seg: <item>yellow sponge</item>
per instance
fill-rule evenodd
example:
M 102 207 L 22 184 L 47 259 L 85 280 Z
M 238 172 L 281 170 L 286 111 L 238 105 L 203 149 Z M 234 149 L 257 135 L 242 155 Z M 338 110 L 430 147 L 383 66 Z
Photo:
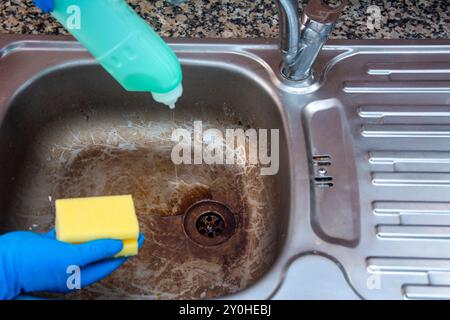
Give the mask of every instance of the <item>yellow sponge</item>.
M 57 239 L 64 242 L 75 243 L 80 243 L 100 239 L 116 239 L 123 240 L 124 245 L 123 250 L 115 257 L 124 256 L 130 256 L 138 254 L 138 246 L 139 226 L 135 211 L 133 200 L 131 195 L 125 195 L 123 196 L 113 196 L 56 200 L 55 204 L 56 208 L 56 215 L 55 228 Z

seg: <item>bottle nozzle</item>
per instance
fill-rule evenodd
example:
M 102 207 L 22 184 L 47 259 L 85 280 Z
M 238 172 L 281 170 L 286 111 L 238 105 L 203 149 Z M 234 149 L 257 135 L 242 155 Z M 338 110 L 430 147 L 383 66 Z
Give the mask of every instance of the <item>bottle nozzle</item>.
M 182 96 L 183 90 L 182 84 L 180 83 L 176 88 L 166 93 L 153 93 L 152 91 L 152 95 L 155 101 L 162 103 L 168 106 L 169 106 L 170 109 L 174 109 L 176 103 L 181 96 Z

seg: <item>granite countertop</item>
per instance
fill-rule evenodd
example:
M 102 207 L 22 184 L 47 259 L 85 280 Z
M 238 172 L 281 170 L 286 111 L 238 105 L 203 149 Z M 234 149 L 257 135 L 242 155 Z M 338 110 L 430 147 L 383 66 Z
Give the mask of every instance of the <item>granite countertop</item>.
M 272 0 L 247 1 L 243 0 L 188 0 L 179 6 L 173 6 L 162 0 L 127 0 L 137 12 L 149 22 L 160 35 L 168 37 L 218 37 L 233 38 L 258 37 L 273 38 L 278 37 L 278 15 Z M 331 37 L 335 39 L 417 39 L 430 38 L 435 39 L 450 38 L 450 0 L 350 0 Z M 3 0 L 0 4 L 0 33 L 35 34 L 68 34 L 53 18 L 43 13 L 33 5 L 31 0 Z M 370 5 L 376 5 L 380 13 L 379 24 L 369 30 L 368 23 L 371 15 L 368 11 Z M 308 0 L 298 0 L 302 4 Z

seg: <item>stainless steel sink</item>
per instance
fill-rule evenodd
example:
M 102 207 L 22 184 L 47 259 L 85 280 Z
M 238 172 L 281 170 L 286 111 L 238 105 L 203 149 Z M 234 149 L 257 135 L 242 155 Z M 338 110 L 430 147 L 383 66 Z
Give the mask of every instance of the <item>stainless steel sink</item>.
M 279 299 L 283 298 L 404 299 L 450 298 L 450 76 L 450 43 L 446 41 L 372 41 L 368 42 L 330 41 L 323 49 L 314 67 L 316 83 L 299 86 L 279 76 L 280 60 L 276 43 L 270 41 L 242 40 L 170 40 L 184 67 L 186 93 L 174 112 L 152 102 L 150 95 L 125 92 L 96 64 L 87 52 L 69 38 L 2 36 L 0 40 L 0 133 L 1 167 L 0 226 L 3 232 L 19 229 L 48 230 L 53 224 L 53 202 L 55 198 L 130 193 L 134 196 L 141 226 L 148 240 L 140 255 L 106 280 L 67 298 L 186 298 Z M 274 176 L 260 176 L 257 168 L 245 166 L 174 166 L 170 159 L 170 133 L 176 127 L 191 127 L 195 119 L 212 127 L 280 129 L 280 172 Z M 202 199 L 213 199 L 229 206 L 237 221 L 235 235 L 218 246 L 199 246 L 188 239 L 183 229 L 183 215 L 189 205 Z

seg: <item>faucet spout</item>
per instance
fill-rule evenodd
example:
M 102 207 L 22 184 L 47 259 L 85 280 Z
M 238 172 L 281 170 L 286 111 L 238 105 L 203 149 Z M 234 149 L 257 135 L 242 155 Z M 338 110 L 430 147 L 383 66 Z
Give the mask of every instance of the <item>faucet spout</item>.
M 342 0 L 340 5 L 336 7 L 331 7 L 323 2 L 323 0 L 310 0 L 303 11 L 301 21 L 298 16 L 298 5 L 297 0 L 275 0 L 279 12 L 280 24 L 280 48 L 283 58 L 283 62 L 281 70 L 283 76 L 290 80 L 297 81 L 303 81 L 309 79 L 312 75 L 312 67 L 319 53 L 333 29 L 337 20 L 347 4 L 349 0 Z

